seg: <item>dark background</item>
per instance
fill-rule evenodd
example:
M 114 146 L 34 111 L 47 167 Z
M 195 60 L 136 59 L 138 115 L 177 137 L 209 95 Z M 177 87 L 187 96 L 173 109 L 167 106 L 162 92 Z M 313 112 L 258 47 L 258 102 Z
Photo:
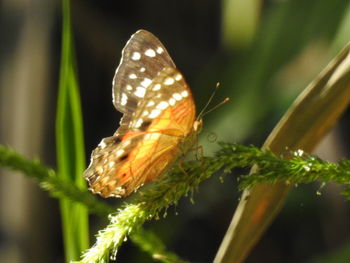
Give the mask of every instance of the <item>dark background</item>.
M 200 142 L 206 154 L 210 154 L 218 147 L 206 138 L 213 132 L 219 141 L 238 142 L 260 146 L 274 126 L 295 98 L 330 60 L 350 40 L 350 6 L 348 1 L 333 0 L 217 1 L 204 0 L 154 1 L 104 1 L 72 0 L 72 18 L 83 113 L 87 161 L 91 151 L 103 137 L 111 136 L 118 126 L 121 115 L 115 110 L 111 100 L 111 83 L 123 47 L 131 34 L 142 28 L 151 31 L 161 40 L 190 85 L 196 101 L 198 112 L 202 109 L 219 81 L 221 87 L 214 98 L 213 105 L 228 97 L 232 98 L 230 102 L 206 116 Z M 0 69 L 0 143 L 8 145 L 31 158 L 40 158 L 45 164 L 55 167 L 55 141 L 54 132 L 61 40 L 61 6 L 59 1 L 35 0 L 5 0 L 1 2 L 0 33 L 1 38 Z M 247 262 L 313 262 L 350 262 L 349 237 L 349 205 L 340 194 L 341 187 L 332 183 L 320 188 L 320 183 L 301 185 L 293 189 L 282 212 L 248 258 Z M 0 262 L 63 262 L 60 220 L 57 200 L 51 199 L 30 180 L 21 175 L 2 170 L 0 180 Z M 171 251 L 192 262 L 208 262 L 212 261 L 233 215 L 239 196 L 236 174 L 225 176 L 222 184 L 219 174 L 202 183 L 194 196 L 195 204 L 191 204 L 188 198 L 183 198 L 176 208 L 170 209 L 166 218 L 147 223 L 145 227 L 157 233 Z M 349 112 L 316 150 L 318 155 L 332 161 L 349 157 Z M 137 249 L 130 241 L 120 249 L 120 261 L 137 262 L 152 262 L 151 258 Z M 108 222 L 103 218 L 91 217 L 91 243 L 94 243 L 94 234 Z M 117 205 L 121 201 L 109 200 L 111 204 Z

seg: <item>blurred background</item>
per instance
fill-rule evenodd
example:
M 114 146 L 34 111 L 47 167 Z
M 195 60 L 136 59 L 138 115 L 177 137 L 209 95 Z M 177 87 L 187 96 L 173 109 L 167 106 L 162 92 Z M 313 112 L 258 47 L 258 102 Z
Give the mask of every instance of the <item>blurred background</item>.
M 123 48 L 130 35 L 142 28 L 151 31 L 163 42 L 177 66 L 184 74 L 194 94 L 198 111 L 202 109 L 219 81 L 221 87 L 214 98 L 213 106 L 228 96 L 232 100 L 206 117 L 200 142 L 207 156 L 216 150 L 216 143 L 210 142 L 207 136 L 214 132 L 218 141 L 237 142 L 261 146 L 269 133 L 295 98 L 331 59 L 350 39 L 350 4 L 348 0 L 237 0 L 117 1 L 74 0 L 72 4 L 72 18 L 83 112 L 87 160 L 101 138 L 112 135 L 118 125 L 121 115 L 115 110 L 111 100 L 111 82 Z M 61 39 L 61 1 L 33 0 L 2 0 L 0 6 L 0 142 L 31 158 L 38 158 L 55 169 L 55 138 L 54 133 Z M 308 262 L 312 263 L 331 262 L 350 262 L 350 204 L 340 195 L 341 187 L 332 183 L 322 187 L 318 184 L 299 186 L 292 191 L 283 210 L 248 258 L 247 262 Z M 64 262 L 58 201 L 49 197 L 33 182 L 22 175 L 1 169 L 0 184 L 0 262 Z M 211 262 L 227 229 L 240 195 L 237 189 L 237 174 L 222 177 L 218 174 L 202 184 L 194 195 L 195 205 L 185 197 L 177 207 L 169 210 L 167 218 L 147 223 L 145 227 L 157 233 L 170 249 L 183 258 L 195 262 Z M 332 161 L 349 157 L 349 124 L 350 112 L 348 111 L 333 131 L 324 139 L 315 152 L 323 158 Z M 152 262 L 151 258 L 137 249 L 130 241 L 120 249 L 119 261 L 138 262 Z M 91 244 L 95 241 L 93 235 L 107 223 L 106 219 L 91 216 Z M 118 205 L 120 200 L 108 200 L 109 204 Z

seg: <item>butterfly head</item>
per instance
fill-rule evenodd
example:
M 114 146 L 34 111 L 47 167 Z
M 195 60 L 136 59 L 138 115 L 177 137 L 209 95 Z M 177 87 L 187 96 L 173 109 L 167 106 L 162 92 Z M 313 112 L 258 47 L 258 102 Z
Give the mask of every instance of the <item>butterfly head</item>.
M 202 130 L 203 125 L 203 121 L 201 117 L 200 119 L 195 120 L 193 126 L 193 131 L 197 134 L 199 134 Z

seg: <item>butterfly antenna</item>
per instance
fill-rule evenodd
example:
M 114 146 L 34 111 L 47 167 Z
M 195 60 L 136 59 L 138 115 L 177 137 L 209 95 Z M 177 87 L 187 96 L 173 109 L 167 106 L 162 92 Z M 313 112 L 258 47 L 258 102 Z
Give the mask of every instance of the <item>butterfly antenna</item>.
M 218 104 L 214 106 L 214 107 L 207 111 L 203 113 L 202 114 L 201 118 L 202 117 L 215 110 L 221 106 L 222 105 L 228 102 L 230 99 L 231 98 L 227 97 L 225 99 Z
M 215 95 L 220 85 L 219 81 L 216 85 L 216 86 L 209 99 L 204 107 L 199 114 L 197 118 L 197 120 L 201 119 L 207 114 L 211 112 L 219 107 L 230 100 L 228 97 L 226 98 L 221 102 L 209 110 L 205 112 L 206 108 L 207 109 Z

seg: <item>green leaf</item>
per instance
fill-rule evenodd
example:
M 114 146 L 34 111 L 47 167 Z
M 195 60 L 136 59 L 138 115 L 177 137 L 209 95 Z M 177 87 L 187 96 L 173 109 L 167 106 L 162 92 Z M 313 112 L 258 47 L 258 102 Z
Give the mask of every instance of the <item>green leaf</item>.
M 83 130 L 79 90 L 75 65 L 75 58 L 73 50 L 73 42 L 71 29 L 70 12 L 70 5 L 69 0 L 63 0 L 63 21 L 61 61 L 56 123 L 56 139 L 58 176 L 63 180 L 73 184 L 82 189 L 86 188 L 85 180 L 83 180 L 82 175 L 85 165 Z M 88 215 L 86 207 L 82 205 L 66 199 L 61 199 L 60 201 L 64 242 L 66 261 L 75 260 L 79 259 L 80 252 L 88 247 Z

